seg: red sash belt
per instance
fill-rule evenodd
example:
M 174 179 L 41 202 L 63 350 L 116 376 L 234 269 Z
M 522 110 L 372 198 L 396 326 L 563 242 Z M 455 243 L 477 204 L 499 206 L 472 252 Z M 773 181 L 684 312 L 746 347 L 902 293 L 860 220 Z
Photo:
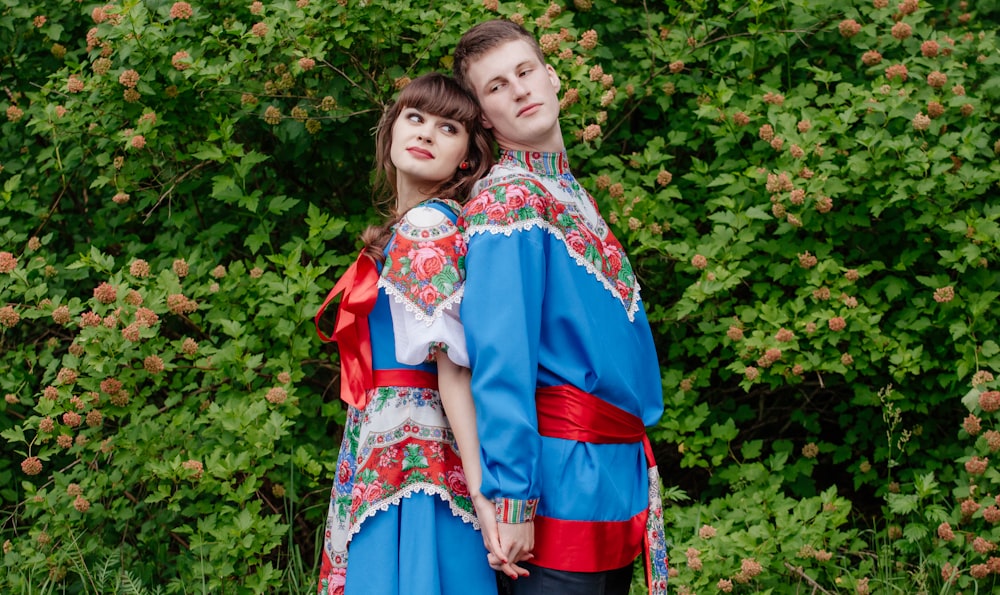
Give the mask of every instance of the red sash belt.
M 424 388 L 438 390 L 438 378 L 436 374 L 422 370 L 402 368 L 404 369 L 383 369 L 374 371 L 374 387 L 381 387 L 390 386 Z
M 592 572 L 616 569 L 631 563 L 641 550 L 646 554 L 647 582 L 651 588 L 662 580 L 655 573 L 650 550 L 663 547 L 662 517 L 660 511 L 658 479 L 656 486 L 650 485 L 650 500 L 648 508 L 627 521 L 613 522 L 568 521 L 539 515 L 535 517 L 535 558 L 532 562 L 544 566 L 564 570 Z M 570 384 L 536 389 L 536 401 L 539 435 L 598 444 L 625 444 L 642 442 L 648 466 L 655 470 L 656 464 L 644 424 L 640 418 Z M 649 588 L 651 593 L 659 593 L 659 589 Z

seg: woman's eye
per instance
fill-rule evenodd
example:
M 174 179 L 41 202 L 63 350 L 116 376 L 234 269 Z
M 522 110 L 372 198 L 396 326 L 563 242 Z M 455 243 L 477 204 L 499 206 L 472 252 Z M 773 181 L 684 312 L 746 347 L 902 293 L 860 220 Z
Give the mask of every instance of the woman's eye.
M 421 114 L 414 112 L 412 112 L 407 115 L 407 119 L 413 122 L 419 123 L 423 121 Z
M 451 124 L 444 124 L 442 127 L 445 131 L 446 132 L 450 134 L 456 134 L 458 131 L 457 127 Z

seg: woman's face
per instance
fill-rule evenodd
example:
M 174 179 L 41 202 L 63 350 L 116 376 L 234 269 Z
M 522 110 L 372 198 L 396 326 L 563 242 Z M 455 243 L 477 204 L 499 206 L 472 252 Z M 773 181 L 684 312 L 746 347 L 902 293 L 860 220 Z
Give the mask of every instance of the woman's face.
M 451 178 L 468 154 L 469 133 L 461 123 L 453 119 L 440 117 L 411 107 L 404 107 L 394 122 L 392 128 L 390 158 L 397 171 L 397 183 L 400 188 L 436 185 Z

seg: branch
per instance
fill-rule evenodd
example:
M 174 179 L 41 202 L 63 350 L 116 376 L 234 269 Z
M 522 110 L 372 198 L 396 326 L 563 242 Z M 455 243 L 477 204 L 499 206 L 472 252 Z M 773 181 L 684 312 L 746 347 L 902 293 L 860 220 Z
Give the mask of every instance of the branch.
M 783 563 L 787 569 L 798 576 L 803 579 L 814 588 L 814 593 L 817 591 L 821 592 L 827 595 L 833 595 L 830 591 L 826 590 L 815 581 L 807 575 L 804 572 L 801 568 L 792 566 L 787 561 Z
M 168 189 L 160 197 L 157 202 L 149 211 L 143 220 L 144 225 L 148 220 L 152 214 L 160 205 L 173 191 L 177 185 L 187 177 L 199 169 L 207 165 L 209 161 L 202 161 L 176 178 Z

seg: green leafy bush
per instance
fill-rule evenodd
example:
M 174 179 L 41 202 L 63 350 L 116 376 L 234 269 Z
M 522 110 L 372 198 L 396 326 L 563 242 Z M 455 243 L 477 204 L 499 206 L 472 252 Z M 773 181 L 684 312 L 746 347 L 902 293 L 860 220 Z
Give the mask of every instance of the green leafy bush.
M 212 4 L 129 0 L 108 5 L 0 0 L 0 110 L 0 366 L 2 458 L 0 462 L 4 591 L 310 593 L 343 415 L 338 400 L 336 351 L 313 339 L 311 316 L 338 273 L 353 259 L 356 233 L 371 219 L 371 127 L 398 87 L 426 69 L 448 70 L 451 48 L 471 24 L 497 15 L 519 21 L 536 34 L 563 81 L 563 124 L 572 162 L 633 257 L 660 350 L 666 415 L 652 432 L 665 484 L 674 592 L 952 592 L 990 589 L 997 576 L 997 474 L 987 460 L 998 447 L 994 415 L 1000 356 L 996 315 L 1000 162 L 997 3 L 857 2 L 635 2 L 617 1 L 432 3 L 287 0 Z

